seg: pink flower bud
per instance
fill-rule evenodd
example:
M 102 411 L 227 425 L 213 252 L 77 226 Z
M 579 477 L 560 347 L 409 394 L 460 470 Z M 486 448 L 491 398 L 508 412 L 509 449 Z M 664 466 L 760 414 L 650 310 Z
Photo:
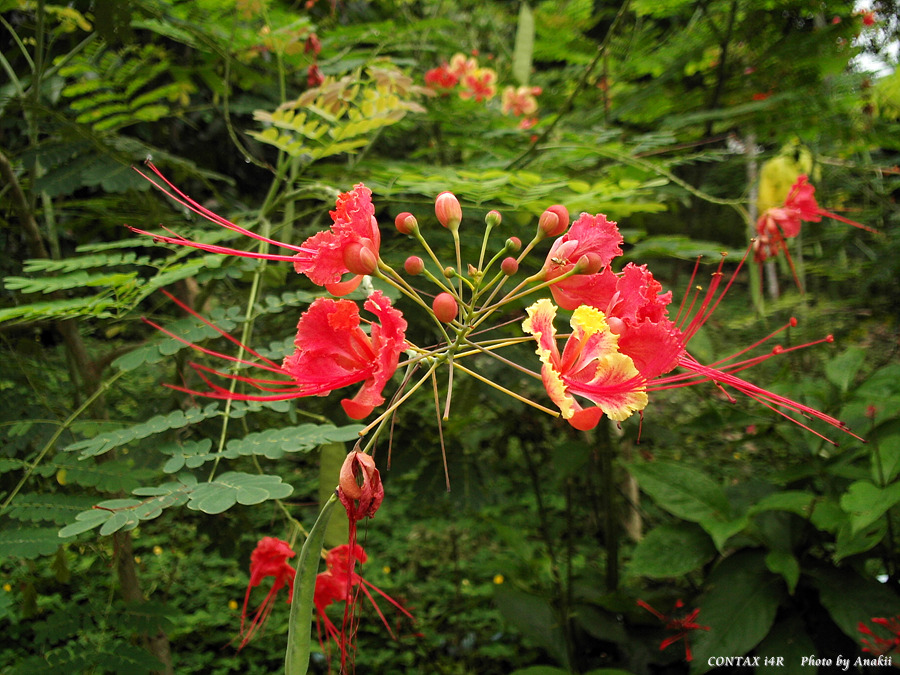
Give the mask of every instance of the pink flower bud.
M 544 237 L 554 237 L 562 234 L 569 228 L 569 215 L 567 209 L 561 205 L 553 205 L 544 211 L 539 220 L 538 228 Z
M 506 276 L 511 276 L 517 273 L 519 265 L 516 259 L 511 257 L 506 257 L 501 263 L 501 269 Z
M 422 273 L 424 269 L 424 263 L 423 259 L 417 256 L 409 256 L 404 264 L 404 268 L 407 273 L 414 276 Z
M 395 227 L 401 234 L 410 235 L 414 233 L 418 228 L 418 224 L 415 216 L 408 212 L 402 212 L 395 217 Z
M 460 203 L 453 193 L 446 191 L 438 195 L 435 202 L 435 210 L 436 216 L 442 226 L 453 231 L 457 230 L 462 218 L 462 213 Z
M 444 292 L 435 297 L 432 307 L 435 315 L 441 322 L 449 323 L 458 316 L 458 304 L 455 298 L 450 293 Z
M 365 275 L 372 274 L 377 267 L 377 258 L 370 248 L 373 245 L 371 241 L 364 239 L 361 241 L 355 242 L 351 242 L 344 247 L 343 252 L 343 260 L 347 270 L 354 274 L 361 275 Z
M 576 273 L 586 275 L 598 273 L 602 268 L 602 259 L 597 253 L 589 252 L 580 257 L 575 267 Z
M 499 212 L 495 210 L 491 210 L 486 214 L 485 218 L 485 222 L 488 227 L 494 227 L 500 224 L 502 220 L 502 216 Z
M 509 252 L 517 252 L 521 250 L 522 244 L 521 240 L 517 237 L 513 236 L 506 240 L 506 250 Z

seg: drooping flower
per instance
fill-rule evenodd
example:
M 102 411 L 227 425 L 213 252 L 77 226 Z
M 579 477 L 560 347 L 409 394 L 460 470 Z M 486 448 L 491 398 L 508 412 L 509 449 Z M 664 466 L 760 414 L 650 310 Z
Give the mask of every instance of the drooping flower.
M 801 174 L 791 188 L 782 206 L 767 209 L 758 219 L 756 225 L 756 237 L 753 243 L 754 258 L 756 262 L 760 263 L 783 252 L 790 266 L 799 288 L 799 283 L 787 245 L 786 240 L 797 236 L 801 232 L 802 221 L 813 222 L 820 222 L 823 216 L 875 233 L 877 230 L 819 207 L 814 195 L 816 189 L 808 180 L 807 175 Z
M 638 600 L 637 605 L 650 612 L 665 624 L 665 630 L 675 631 L 675 634 L 663 640 L 660 645 L 661 651 L 678 641 L 683 639 L 685 648 L 685 660 L 690 662 L 693 658 L 689 642 L 689 635 L 691 631 L 700 630 L 710 631 L 710 627 L 701 625 L 696 622 L 700 609 L 696 608 L 684 617 L 676 618 L 662 614 L 643 600 Z M 679 599 L 675 604 L 675 609 L 681 609 L 684 605 L 683 601 Z
M 724 256 L 702 299 L 685 297 L 674 320 L 668 316 L 671 292 L 665 293 L 646 266 L 628 265 L 618 274 L 608 266 L 622 240 L 615 225 L 599 215 L 585 218 L 585 213 L 568 232 L 555 242 L 542 271 L 545 279 L 555 280 L 579 265 L 587 268 L 603 265 L 601 272 L 563 277 L 549 288 L 562 307 L 576 310 L 572 318 L 573 331 L 559 355 L 553 322 L 557 308 L 548 300 L 540 300 L 530 307 L 522 329 L 534 336 L 542 366 L 542 379 L 550 396 L 570 424 L 579 429 L 594 428 L 603 414 L 619 422 L 647 405 L 646 397 L 654 391 L 711 382 L 728 396 L 727 389 L 739 391 L 804 428 L 831 442 L 792 415 L 818 419 L 852 435 L 842 422 L 808 406 L 766 390 L 739 377 L 735 374 L 776 355 L 832 340 L 831 336 L 803 345 L 786 348 L 777 346 L 766 354 L 738 360 L 796 322 L 795 318 L 763 339 L 726 358 L 709 365 L 701 364 L 688 353 L 689 342 L 718 306 L 744 262 L 744 258 L 722 289 Z M 575 396 L 588 400 L 596 407 L 583 407 Z M 700 264 L 698 259 L 689 288 Z M 582 233 L 588 222 L 592 223 L 586 234 Z M 680 372 L 668 374 L 679 366 Z
M 869 620 L 874 624 L 879 625 L 886 629 L 893 635 L 888 639 L 875 634 L 864 622 L 859 622 L 858 627 L 859 632 L 872 638 L 871 640 L 865 637 L 860 638 L 863 647 L 862 651 L 870 653 L 876 656 L 882 656 L 890 654 L 900 654 L 900 616 L 890 618 L 874 617 Z
M 379 472 L 371 455 L 353 450 L 347 456 L 341 468 L 339 481 L 338 496 L 346 510 L 351 524 L 351 528 L 355 528 L 355 523 L 361 519 L 373 517 L 383 501 L 384 495 L 384 490 Z M 351 534 L 351 541 L 355 538 Z
M 369 600 L 391 637 L 397 639 L 385 616 L 371 592 L 374 591 L 395 607 L 400 613 L 408 618 L 413 619 L 412 614 L 399 602 L 354 571 L 356 563 L 366 563 L 367 556 L 362 546 L 354 543 L 341 545 L 326 552 L 326 571 L 317 574 L 314 595 L 314 602 L 319 639 L 323 652 L 327 651 L 325 641 L 332 640 L 337 646 L 341 655 L 341 664 L 343 673 L 347 658 L 351 658 L 357 619 L 355 615 L 359 591 Z M 327 606 L 342 602 L 346 603 L 340 629 L 335 624 L 327 614 Z
M 211 390 L 199 392 L 174 385 L 170 387 L 189 393 L 222 399 L 272 401 L 328 394 L 332 391 L 362 382 L 362 387 L 353 398 L 342 399 L 341 404 L 350 418 L 362 419 L 385 400 L 380 393 L 396 370 L 400 353 L 406 348 L 405 333 L 407 325 L 401 314 L 380 291 L 376 291 L 364 302 L 364 308 L 376 316 L 380 322 L 372 322 L 369 335 L 360 326 L 361 320 L 356 302 L 318 297 L 300 317 L 294 342 L 295 351 L 286 357 L 281 365 L 267 359 L 218 328 L 172 296 L 165 293 L 183 309 L 259 360 L 252 362 L 200 347 L 147 320 L 147 323 L 196 350 L 211 356 L 266 371 L 270 375 L 257 378 L 221 371 L 196 363 L 190 364 Z M 235 392 L 212 381 L 209 374 L 246 383 L 264 394 L 247 394 Z
M 467 100 L 472 99 L 477 102 L 482 102 L 492 99 L 496 93 L 496 87 L 495 85 L 497 78 L 496 72 L 489 68 L 480 68 L 460 79 L 463 87 L 459 94 L 462 99 Z
M 153 164 L 148 162 L 149 169 L 161 180 L 162 184 L 137 170 L 163 193 L 192 211 L 222 227 L 268 244 L 292 251 L 291 255 L 248 251 L 188 240 L 167 229 L 170 235 L 158 235 L 131 226 L 131 231 L 153 237 L 155 241 L 187 246 L 214 253 L 252 258 L 292 262 L 297 272 L 306 275 L 313 283 L 325 287 L 336 295 L 344 295 L 355 290 L 364 275 L 371 272 L 379 257 L 380 231 L 374 213 L 370 190 L 360 182 L 349 192 L 340 194 L 336 201 L 336 210 L 329 212 L 334 223 L 329 230 L 312 235 L 300 246 L 277 241 L 246 229 L 214 213 L 188 196 L 172 184 Z M 348 273 L 355 275 L 347 281 L 342 281 L 342 276 Z
M 243 648 L 262 627 L 271 612 L 278 591 L 286 585 L 288 586 L 287 602 L 290 604 L 293 592 L 295 569 L 286 561 L 296 555 L 287 542 L 273 537 L 263 537 L 251 554 L 250 577 L 243 605 L 240 632 L 241 642 L 239 648 Z M 262 582 L 265 577 L 273 577 L 274 581 L 265 598 L 258 608 L 253 618 L 246 627 L 247 611 L 251 590 Z

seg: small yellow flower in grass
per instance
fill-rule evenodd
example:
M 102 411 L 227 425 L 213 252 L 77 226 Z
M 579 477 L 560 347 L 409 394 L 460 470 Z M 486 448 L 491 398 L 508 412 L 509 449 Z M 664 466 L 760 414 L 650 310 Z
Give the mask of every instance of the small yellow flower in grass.
M 11 592 L 12 588 L 11 584 L 7 583 L 3 584 L 3 590 L 6 592 Z
M 390 566 L 385 565 L 384 567 L 383 565 L 382 572 L 387 575 L 391 573 L 391 569 Z
M 134 556 L 134 561 L 136 564 L 140 564 L 142 560 L 140 556 Z
M 154 545 L 152 549 L 153 553 L 158 556 L 162 554 L 163 552 L 163 548 L 158 545 Z
M 497 585 L 503 584 L 505 580 L 503 575 L 501 574 L 496 574 L 493 578 L 493 583 Z
M 235 611 L 239 608 L 239 604 L 236 600 L 232 599 L 228 601 L 228 608 L 233 611 Z

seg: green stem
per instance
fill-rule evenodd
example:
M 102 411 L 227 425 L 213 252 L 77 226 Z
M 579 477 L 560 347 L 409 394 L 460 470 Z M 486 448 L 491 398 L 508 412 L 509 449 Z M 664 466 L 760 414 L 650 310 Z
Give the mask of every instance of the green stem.
M 306 675 L 309 665 L 311 642 L 311 627 L 315 586 L 327 525 L 333 511 L 339 501 L 335 491 L 324 505 L 303 546 L 297 564 L 288 631 L 288 641 L 285 659 L 285 675 Z
M 69 428 L 74 421 L 87 409 L 117 380 L 127 371 L 121 371 L 99 386 L 84 402 L 81 406 L 70 415 L 47 442 L 18 483 L 0 507 L 0 515 L 4 512 L 47 454 L 55 445 L 62 433 Z

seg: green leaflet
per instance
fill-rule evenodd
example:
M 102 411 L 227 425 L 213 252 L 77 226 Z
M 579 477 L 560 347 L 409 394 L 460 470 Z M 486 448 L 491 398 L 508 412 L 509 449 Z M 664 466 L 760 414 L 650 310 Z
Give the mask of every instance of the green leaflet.
M 102 501 L 92 508 L 76 515 L 75 521 L 60 530 L 59 537 L 70 537 L 98 527 L 101 535 L 108 535 L 120 530 L 129 530 L 138 526 L 141 521 L 154 519 L 162 514 L 163 510 L 175 506 L 185 505 L 190 509 L 210 514 L 219 514 L 238 504 L 253 505 L 267 500 L 285 498 L 293 492 L 293 486 L 282 482 L 280 476 L 226 472 L 210 482 L 199 483 L 191 476 L 184 476 L 181 480 L 154 487 L 136 488 L 132 494 L 145 499 L 128 498 Z
M 56 551 L 63 541 L 54 533 L 55 528 L 26 527 L 5 528 L 0 533 L 0 548 L 5 556 L 13 556 L 34 559 L 43 555 L 50 555 Z
M 165 415 L 158 415 L 146 421 L 127 428 L 104 433 L 92 438 L 83 440 L 67 446 L 63 451 L 70 452 L 80 451 L 80 457 L 85 458 L 104 454 L 116 448 L 126 444 L 170 429 L 181 428 L 220 414 L 218 403 L 211 403 L 202 408 L 193 408 L 186 411 L 177 410 Z

